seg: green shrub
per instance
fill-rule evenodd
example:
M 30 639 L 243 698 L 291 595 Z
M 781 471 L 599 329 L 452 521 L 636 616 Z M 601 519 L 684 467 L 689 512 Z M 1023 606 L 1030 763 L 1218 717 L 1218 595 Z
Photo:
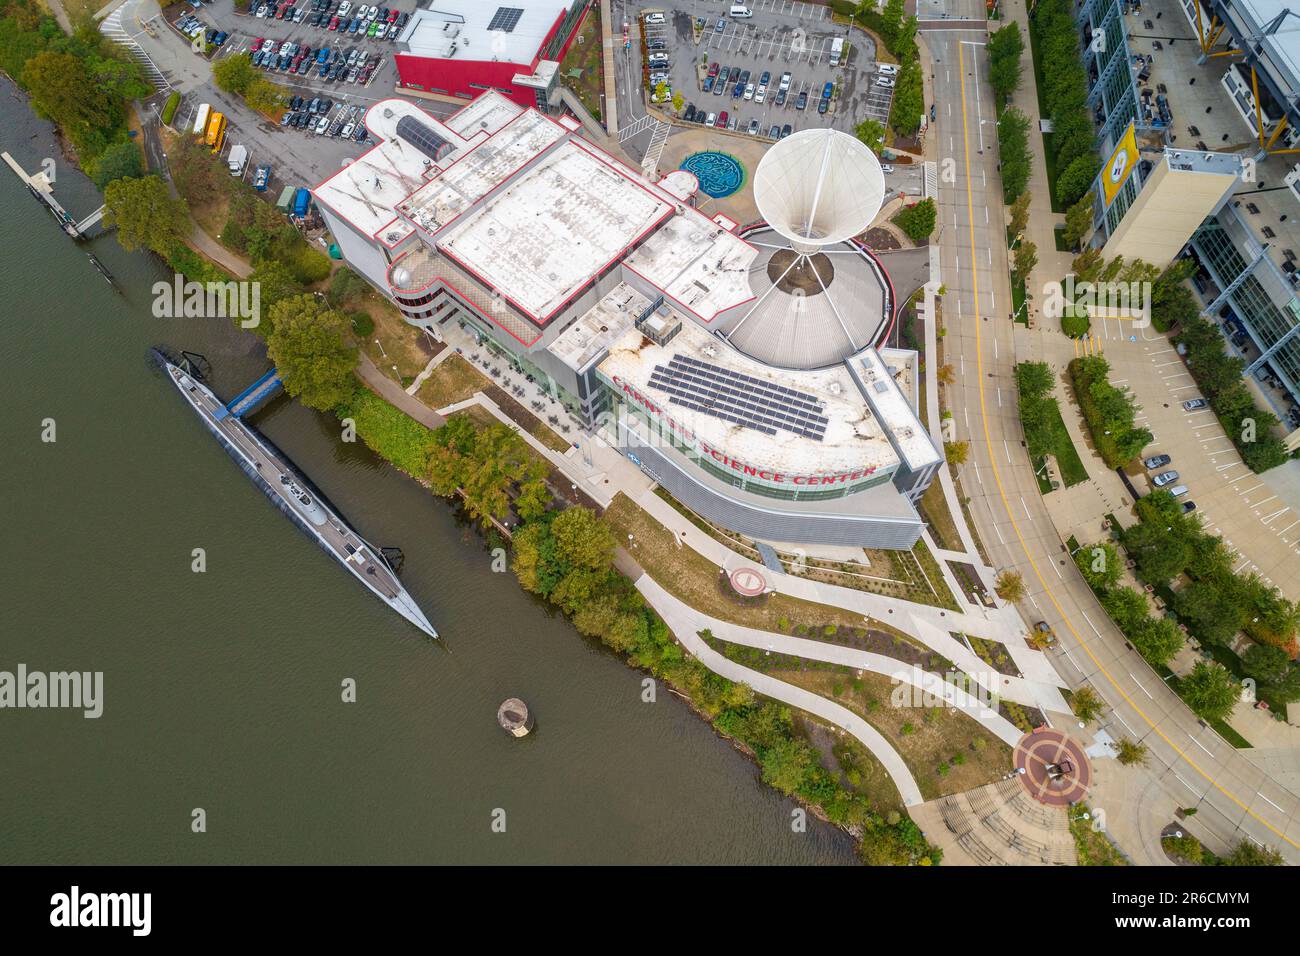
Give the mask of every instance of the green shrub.
M 179 92 L 174 91 L 168 98 L 161 113 L 161 120 L 164 125 L 170 125 L 179 104 L 181 97 Z
M 368 313 L 364 312 L 355 311 L 348 313 L 352 328 L 356 335 L 361 338 L 367 338 L 374 332 L 374 322 L 372 317 Z

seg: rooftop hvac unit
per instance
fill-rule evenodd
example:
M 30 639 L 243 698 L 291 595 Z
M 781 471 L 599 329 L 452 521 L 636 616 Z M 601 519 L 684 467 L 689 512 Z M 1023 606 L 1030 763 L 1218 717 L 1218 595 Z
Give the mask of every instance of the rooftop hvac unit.
M 874 388 L 877 393 L 884 393 L 888 391 L 888 383 L 882 380 L 874 383 Z

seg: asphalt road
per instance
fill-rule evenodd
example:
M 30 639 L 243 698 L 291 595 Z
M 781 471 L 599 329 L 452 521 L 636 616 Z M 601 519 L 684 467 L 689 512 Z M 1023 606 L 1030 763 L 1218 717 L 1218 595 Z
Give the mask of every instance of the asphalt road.
M 950 392 L 957 438 L 970 441 L 971 457 L 962 474 L 973 518 L 995 567 L 1018 569 L 1024 578 L 1028 595 L 1022 605 L 1034 619 L 1048 620 L 1059 637 L 1053 663 L 1073 687 L 1090 683 L 1112 709 L 1109 734 L 1143 741 L 1149 749 L 1148 771 L 1180 806 L 1197 806 L 1199 822 L 1232 843 L 1244 836 L 1279 849 L 1292 864 L 1300 860 L 1300 802 L 1201 722 L 1124 641 L 1080 576 L 1052 524 L 1025 451 L 1015 405 L 1014 362 L 1038 358 L 1033 354 L 1018 355 L 1010 314 L 1010 292 L 991 97 L 984 51 L 985 32 L 981 30 L 929 32 L 925 38 L 935 58 L 934 97 L 939 106 L 934 133 L 942 164 L 951 159 L 956 180 L 940 178 L 941 280 L 945 285 L 946 358 L 959 372 Z M 1136 805 L 1102 808 L 1111 814 L 1144 812 Z M 1159 828 L 1166 820 L 1147 820 L 1143 826 Z M 1025 336 L 1020 347 L 1029 353 L 1032 338 Z

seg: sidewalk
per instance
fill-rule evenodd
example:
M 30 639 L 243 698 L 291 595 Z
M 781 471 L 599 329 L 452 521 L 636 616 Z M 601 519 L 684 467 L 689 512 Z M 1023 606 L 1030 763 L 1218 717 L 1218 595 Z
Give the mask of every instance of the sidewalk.
M 715 626 L 714 620 L 697 612 L 670 595 L 651 578 L 637 567 L 624 552 L 620 554 L 620 570 L 634 578 L 636 587 L 662 617 L 686 650 L 712 671 L 734 681 L 745 684 L 759 693 L 822 718 L 850 733 L 868 748 L 889 774 L 907 807 L 919 805 L 923 799 L 914 777 L 901 756 L 883 736 L 863 719 L 842 706 L 811 692 L 786 683 L 733 662 L 708 646 L 697 632 Z

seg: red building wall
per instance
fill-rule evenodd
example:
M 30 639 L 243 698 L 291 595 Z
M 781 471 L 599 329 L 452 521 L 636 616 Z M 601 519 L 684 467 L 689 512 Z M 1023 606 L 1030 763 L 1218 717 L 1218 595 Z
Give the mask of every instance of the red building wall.
M 450 60 L 425 57 L 398 52 L 395 56 L 400 84 L 425 91 L 455 96 L 468 100 L 476 97 L 487 88 L 497 89 L 520 106 L 536 107 L 535 89 L 528 87 L 516 87 L 511 80 L 517 74 L 532 75 L 541 57 L 536 54 L 530 63 L 522 64 L 493 61 Z M 559 55 L 561 60 L 582 28 L 588 8 L 576 22 Z M 561 12 L 539 48 L 544 48 L 552 40 L 566 16 Z

